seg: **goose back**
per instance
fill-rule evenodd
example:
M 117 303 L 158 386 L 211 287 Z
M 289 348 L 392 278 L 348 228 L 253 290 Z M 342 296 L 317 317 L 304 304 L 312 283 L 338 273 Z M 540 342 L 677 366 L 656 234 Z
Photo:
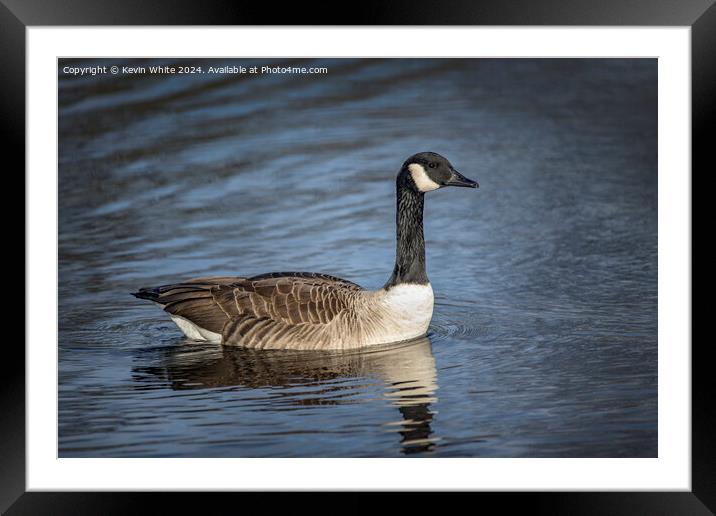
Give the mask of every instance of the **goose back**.
M 425 334 L 432 312 L 432 289 L 427 285 L 414 286 L 408 293 L 405 286 L 369 291 L 352 282 L 328 275 L 316 273 L 292 272 L 288 273 L 272 273 L 251 277 L 226 277 L 200 278 L 175 284 L 140 290 L 135 296 L 160 303 L 186 335 L 193 339 L 219 341 L 226 345 L 234 345 L 257 349 L 352 349 L 379 343 L 411 339 Z

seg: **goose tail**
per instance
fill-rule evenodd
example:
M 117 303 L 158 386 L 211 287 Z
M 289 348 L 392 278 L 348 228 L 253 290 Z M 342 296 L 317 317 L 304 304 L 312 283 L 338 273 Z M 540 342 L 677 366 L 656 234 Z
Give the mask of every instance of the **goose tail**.
M 158 302 L 158 298 L 160 293 L 158 288 L 141 288 L 135 292 L 130 292 L 130 294 L 137 298 L 142 299 Z

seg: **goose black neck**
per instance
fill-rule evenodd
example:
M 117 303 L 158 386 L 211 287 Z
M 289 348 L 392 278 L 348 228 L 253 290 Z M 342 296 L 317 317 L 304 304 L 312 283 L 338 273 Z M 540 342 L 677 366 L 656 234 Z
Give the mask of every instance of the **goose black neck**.
M 423 229 L 424 194 L 416 190 L 410 183 L 407 174 L 399 174 L 396 182 L 397 198 L 396 223 L 397 229 L 396 260 L 393 272 L 385 286 L 386 289 L 402 283 L 425 284 L 429 282 L 425 268 L 425 249 Z

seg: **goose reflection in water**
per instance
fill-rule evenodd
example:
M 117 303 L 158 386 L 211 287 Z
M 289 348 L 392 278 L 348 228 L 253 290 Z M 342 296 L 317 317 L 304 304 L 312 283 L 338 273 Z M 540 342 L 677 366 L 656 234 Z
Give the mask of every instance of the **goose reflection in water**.
M 355 381 L 348 385 L 340 379 L 364 380 L 356 387 L 365 390 L 378 381 L 385 399 L 401 413 L 401 420 L 385 422 L 384 428 L 392 431 L 396 428 L 401 438 L 401 451 L 406 454 L 430 451 L 438 440 L 431 427 L 434 415 L 431 407 L 437 400 L 435 394 L 438 388 L 436 365 L 428 336 L 402 343 L 375 346 L 366 351 L 278 351 L 223 347 L 212 344 L 200 344 L 188 340 L 166 350 L 158 366 L 134 368 L 134 378 L 139 382 L 148 375 L 161 378 L 174 390 L 218 388 L 235 386 L 252 389 L 294 387 L 289 391 L 278 394 L 280 400 L 294 406 L 337 405 L 354 403 L 351 390 L 356 388 Z M 302 392 L 296 392 L 296 387 L 311 387 Z

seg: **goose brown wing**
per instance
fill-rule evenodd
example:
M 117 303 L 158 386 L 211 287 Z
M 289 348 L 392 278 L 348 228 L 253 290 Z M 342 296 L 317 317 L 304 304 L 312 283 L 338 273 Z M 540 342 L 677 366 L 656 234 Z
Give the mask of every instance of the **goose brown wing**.
M 193 279 L 179 283 L 141 289 L 132 294 L 136 297 L 153 301 L 163 305 L 164 310 L 173 315 L 180 316 L 207 330 L 220 334 L 224 326 L 230 317 L 215 300 L 213 295 L 212 290 L 223 285 L 233 284 L 246 279 L 241 277 L 207 277 Z
M 240 318 L 249 317 L 291 325 L 305 324 L 326 324 L 343 311 L 349 309 L 352 297 L 363 288 L 354 283 L 324 274 L 296 272 L 292 273 L 271 273 L 244 279 L 231 284 L 219 285 L 212 289 L 212 295 L 222 310 L 232 318 Z

